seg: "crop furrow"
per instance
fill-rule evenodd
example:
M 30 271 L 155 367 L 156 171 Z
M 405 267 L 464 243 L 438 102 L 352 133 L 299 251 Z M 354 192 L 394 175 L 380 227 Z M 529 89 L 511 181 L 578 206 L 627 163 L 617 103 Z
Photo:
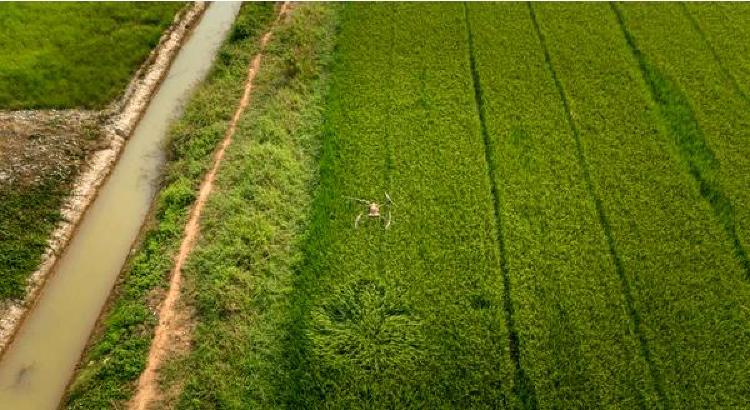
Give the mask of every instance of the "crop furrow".
M 614 264 L 617 275 L 621 281 L 622 291 L 625 297 L 627 312 L 633 322 L 634 331 L 640 344 L 641 352 L 648 364 L 649 372 L 659 397 L 662 402 L 666 403 L 666 396 L 663 389 L 663 382 L 655 365 L 646 339 L 641 329 L 641 318 L 634 304 L 631 286 L 627 277 L 621 258 L 618 253 L 612 233 L 612 229 L 602 203 L 593 186 L 590 170 L 581 141 L 580 132 L 572 116 L 568 99 L 552 62 L 547 44 L 538 22 L 532 3 L 527 2 L 534 28 L 545 56 L 545 61 L 555 84 L 564 108 L 567 122 L 573 134 L 579 163 L 582 169 L 588 192 L 594 203 L 599 222 L 604 232 L 608 248 Z
M 474 40 L 469 13 L 468 4 L 463 2 L 470 64 L 477 115 L 479 119 L 484 148 L 485 159 L 493 201 L 493 208 L 496 225 L 496 234 L 500 256 L 500 266 L 504 288 L 503 302 L 505 313 L 505 319 L 508 330 L 510 354 L 515 366 L 517 389 L 516 393 L 527 408 L 538 408 L 533 382 L 529 378 L 521 363 L 518 332 L 515 325 L 510 283 L 501 212 L 501 200 L 495 180 L 497 167 L 492 154 L 493 150 L 488 131 L 485 117 L 486 111 L 483 102 L 481 83 L 478 72 L 474 48 Z

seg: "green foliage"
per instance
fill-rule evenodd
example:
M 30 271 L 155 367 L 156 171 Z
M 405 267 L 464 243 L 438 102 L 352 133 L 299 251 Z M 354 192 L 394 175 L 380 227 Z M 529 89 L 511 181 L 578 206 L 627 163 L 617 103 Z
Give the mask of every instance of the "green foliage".
M 286 376 L 284 340 L 289 311 L 297 306 L 297 300 L 292 294 L 297 269 L 304 260 L 303 247 L 311 211 L 312 195 L 317 182 L 317 163 L 323 114 L 323 97 L 327 83 L 327 67 L 333 47 L 336 12 L 335 5 L 295 5 L 292 19 L 277 28 L 264 56 L 263 67 L 255 81 L 252 102 L 240 123 L 216 182 L 216 189 L 207 204 L 202 222 L 202 236 L 185 270 L 188 293 L 194 301 L 198 320 L 193 351 L 186 359 L 172 364 L 168 371 L 168 382 L 186 386 L 178 404 L 184 408 L 270 408 L 280 405 Z
M 732 245 L 685 165 L 685 160 L 659 115 L 659 108 L 651 98 L 651 91 L 618 23 L 616 14 L 606 5 L 534 5 L 551 54 L 551 63 L 567 96 L 572 119 L 579 132 L 583 156 L 590 169 L 593 191 L 601 200 L 601 209 L 609 224 L 604 228 L 612 238 L 633 303 L 634 322 L 645 341 L 644 352 L 655 368 L 652 376 L 663 406 L 690 407 L 741 406 L 748 394 L 748 385 L 736 381 L 749 379 L 747 361 L 750 357 L 749 320 L 743 305 L 750 295 L 750 284 L 745 280 L 741 267 L 732 254 Z M 651 25 L 658 10 L 650 7 L 650 12 L 632 20 L 638 25 Z M 665 43 L 676 41 L 676 37 L 687 36 L 687 30 L 665 39 Z M 675 18 L 659 22 L 660 27 L 675 25 Z M 679 117 L 671 117 L 668 121 L 684 121 Z
M 8 2 L 0 5 L 0 107 L 6 109 L 61 108 L 101 108 L 119 95 L 138 66 L 142 63 L 184 3 L 120 3 L 108 2 L 86 3 L 30 3 Z
M 18 298 L 23 296 L 27 278 L 38 266 L 42 254 L 46 248 L 50 233 L 56 225 L 60 217 L 59 208 L 69 186 L 70 177 L 61 177 L 56 175 L 36 184 L 20 189 L 18 185 L 3 185 L 0 189 L 0 273 L 0 300 L 11 298 Z
M 220 140 L 242 92 L 247 65 L 257 50 L 257 35 L 273 19 L 273 5 L 269 3 L 248 3 L 241 8 L 241 16 L 253 15 L 253 18 L 241 18 L 235 23 L 248 25 L 243 29 L 256 35 L 237 41 L 227 41 L 220 50 L 230 58 L 218 61 L 205 83 L 196 92 L 182 117 L 171 129 L 171 158 L 165 178 L 164 188 L 157 197 L 154 214 L 140 243 L 138 251 L 125 268 L 118 292 L 103 322 L 101 331 L 97 334 L 82 360 L 82 367 L 71 385 L 65 404 L 66 408 L 77 409 L 108 408 L 114 403 L 126 401 L 132 392 L 132 384 L 143 370 L 156 321 L 148 306 L 155 293 L 166 286 L 168 274 L 172 267 L 172 258 L 179 246 L 185 224 L 198 187 L 211 161 L 213 151 Z

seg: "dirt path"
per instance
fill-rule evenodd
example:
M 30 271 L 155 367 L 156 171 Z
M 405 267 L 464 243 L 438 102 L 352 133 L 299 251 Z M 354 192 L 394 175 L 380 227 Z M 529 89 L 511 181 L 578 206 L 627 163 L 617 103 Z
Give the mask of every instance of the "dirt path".
M 184 320 L 180 320 L 180 310 L 177 305 L 178 300 L 181 293 L 182 267 L 193 248 L 199 232 L 199 220 L 206 201 L 212 190 L 215 176 L 224 156 L 226 149 L 231 143 L 238 122 L 251 100 L 252 87 L 263 57 L 263 51 L 271 37 L 272 30 L 286 14 L 289 8 L 289 2 L 284 2 L 281 6 L 276 19 L 269 30 L 261 37 L 259 50 L 251 62 L 245 83 L 243 95 L 230 122 L 222 143 L 215 154 L 211 169 L 206 175 L 200 187 L 198 197 L 192 210 L 184 231 L 184 236 L 171 275 L 169 288 L 159 313 L 159 322 L 156 328 L 149 354 L 146 367 L 141 375 L 133 398 L 128 407 L 135 410 L 144 410 L 160 396 L 158 381 L 158 371 L 162 363 L 171 351 L 169 341 L 171 335 L 183 333 Z

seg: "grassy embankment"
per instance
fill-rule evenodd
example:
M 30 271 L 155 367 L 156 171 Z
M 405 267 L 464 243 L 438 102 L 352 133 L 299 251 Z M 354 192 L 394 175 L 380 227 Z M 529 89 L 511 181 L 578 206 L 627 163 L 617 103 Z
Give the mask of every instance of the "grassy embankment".
M 173 20 L 175 13 L 185 4 L 180 2 L 139 4 L 133 3 L 11 3 L 0 4 L 0 72 L 0 107 L 5 109 L 68 108 L 101 108 L 120 94 L 131 76 L 156 44 L 163 31 Z
M 124 3 L 35 3 L 1 3 L 0 9 L 0 109 L 67 108 L 101 108 L 122 92 L 128 80 L 148 54 L 184 3 L 154 3 L 137 5 Z M 65 129 L 52 122 L 43 125 L 41 133 L 72 133 L 77 135 L 63 153 L 53 146 L 47 151 L 56 151 L 54 158 L 46 158 L 40 153 L 23 153 L 23 149 L 36 150 L 35 144 L 46 140 L 47 135 L 33 135 L 26 140 L 0 142 L 0 146 L 10 150 L 9 146 L 15 145 L 18 153 L 5 153 L 33 159 L 20 161 L 46 161 L 52 165 L 27 164 L 47 171 L 22 180 L 0 175 L 0 300 L 23 295 L 26 277 L 37 268 L 51 232 L 60 219 L 59 209 L 87 154 L 96 148 L 102 135 L 95 123 L 79 129 Z M 4 138 L 19 138 L 11 125 Z
M 567 99 L 571 117 L 581 140 L 583 157 L 590 168 L 594 192 L 601 198 L 601 205 L 625 281 L 633 300 L 634 324 L 644 341 L 644 351 L 656 370 L 653 375 L 662 406 L 685 407 L 741 406 L 748 394 L 748 369 L 745 365 L 750 356 L 747 309 L 741 304 L 750 297 L 750 289 L 741 266 L 733 255 L 732 243 L 714 216 L 711 206 L 701 197 L 699 184 L 692 178 L 668 130 L 669 124 L 660 117 L 647 84 L 622 32 L 615 14 L 608 5 L 535 5 L 551 58 L 551 63 Z
M 324 96 L 333 46 L 338 7 L 326 4 L 294 5 L 291 17 L 276 28 L 264 56 L 262 68 L 255 80 L 251 104 L 239 123 L 234 143 L 229 148 L 202 220 L 202 236 L 185 269 L 187 294 L 197 312 L 194 348 L 189 356 L 168 365 L 165 372 L 168 385 L 184 386 L 184 392 L 174 404 L 181 408 L 228 408 L 269 407 L 277 398 L 273 389 L 281 376 L 282 368 L 267 357 L 280 355 L 282 327 L 290 304 L 295 302 L 290 296 L 297 266 L 303 259 L 302 250 L 311 212 L 312 196 L 317 183 Z
M 539 408 L 654 407 L 655 391 L 633 322 L 631 302 L 623 291 L 616 251 L 609 249 L 610 233 L 603 228 L 599 207 L 601 200 L 592 190 L 590 170 L 581 153 L 579 136 L 573 133 L 564 103 L 545 59 L 545 52 L 526 4 L 470 4 L 468 12 L 491 157 L 493 176 L 500 200 L 499 209 L 506 244 L 504 258 L 511 285 L 510 294 L 516 316 L 515 321 L 520 342 L 520 358 L 534 385 Z
M 241 95 L 250 60 L 257 51 L 258 38 L 274 17 L 273 3 L 249 3 L 244 5 L 227 42 L 220 49 L 215 66 L 204 84 L 196 91 L 183 116 L 171 130 L 170 158 L 162 189 L 157 197 L 152 218 L 149 222 L 138 251 L 131 259 L 124 271 L 117 293 L 97 335 L 82 359 L 82 366 L 71 387 L 65 406 L 79 409 L 107 408 L 130 397 L 134 382 L 144 367 L 156 319 L 152 313 L 154 296 L 167 286 L 167 277 L 172 265 L 172 258 L 179 245 L 189 210 L 195 198 L 195 193 L 211 161 L 213 151 L 223 136 Z

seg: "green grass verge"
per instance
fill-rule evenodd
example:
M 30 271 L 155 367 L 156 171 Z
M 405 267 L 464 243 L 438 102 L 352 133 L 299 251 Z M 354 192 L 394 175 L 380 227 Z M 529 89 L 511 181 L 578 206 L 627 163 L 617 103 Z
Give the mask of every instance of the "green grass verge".
M 538 408 L 654 407 L 656 394 L 632 319 L 629 305 L 603 230 L 585 166 L 579 157 L 578 146 L 566 114 L 565 107 L 545 59 L 545 53 L 526 4 L 487 4 L 468 5 L 477 70 L 485 115 L 494 178 L 500 201 L 499 209 L 506 246 L 505 255 L 520 347 L 520 360 L 534 385 Z
M 335 38 L 336 6 L 324 4 L 295 5 L 290 18 L 275 29 L 254 84 L 251 104 L 239 123 L 233 144 L 229 147 L 202 219 L 202 235 L 186 266 L 186 292 L 196 311 L 195 345 L 189 355 L 170 364 L 165 372 L 167 385 L 183 386 L 183 393 L 176 403 L 179 408 L 273 408 L 278 401 L 275 389 L 283 369 L 277 364 L 281 354 L 282 327 L 291 302 L 290 294 L 296 268 L 303 259 L 302 249 L 309 220 L 313 193 L 318 180 L 318 160 L 323 112 L 323 98 L 327 83 L 327 70 Z
M 136 253 L 129 261 L 116 294 L 101 326 L 83 357 L 81 366 L 70 388 L 64 404 L 65 408 L 78 409 L 108 408 L 129 398 L 135 381 L 144 367 L 156 320 L 148 305 L 159 291 L 167 286 L 167 277 L 172 265 L 172 258 L 180 244 L 185 223 L 197 189 L 210 163 L 216 144 L 221 140 L 242 93 L 249 62 L 256 52 L 259 37 L 275 16 L 272 3 L 248 3 L 243 6 L 228 40 L 220 49 L 215 65 L 206 82 L 200 86 L 188 105 L 183 116 L 171 129 L 170 157 L 162 191 L 157 196 L 153 214 Z
M 0 4 L 0 75 L 0 109 L 68 108 L 102 108 L 120 94 L 135 71 L 158 41 L 162 33 L 172 22 L 177 11 L 185 5 L 181 2 L 129 3 L 29 3 L 10 2 Z
M 626 282 L 631 289 L 636 322 L 645 339 L 648 355 L 657 369 L 655 380 L 660 393 L 662 406 L 679 408 L 741 405 L 748 396 L 748 385 L 737 381 L 749 379 L 745 364 L 750 357 L 748 313 L 743 304 L 750 295 L 750 288 L 733 253 L 731 242 L 714 218 L 711 207 L 701 196 L 698 184 L 689 174 L 679 152 L 658 115 L 647 84 L 612 11 L 608 5 L 581 5 L 543 4 L 535 7 L 550 50 L 552 65 L 568 98 L 571 117 L 580 134 L 583 156 L 590 169 L 594 191 L 601 199 L 603 212 L 608 222 L 606 229 L 618 254 Z

